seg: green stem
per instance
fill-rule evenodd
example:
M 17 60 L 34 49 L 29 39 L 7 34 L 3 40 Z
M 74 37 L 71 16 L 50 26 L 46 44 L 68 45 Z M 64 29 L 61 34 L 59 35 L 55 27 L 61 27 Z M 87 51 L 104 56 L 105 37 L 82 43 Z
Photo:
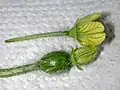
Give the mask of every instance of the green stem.
M 62 32 L 50 32 L 46 33 L 36 34 L 26 36 L 13 38 L 6 40 L 5 41 L 6 43 L 15 42 L 27 40 L 33 39 L 46 37 L 59 36 L 64 36 L 68 35 L 68 31 L 64 31 Z
M 31 64 L 15 67 L 13 68 L 0 69 L 0 78 L 8 77 L 13 76 L 14 76 L 22 74 L 35 70 L 37 70 L 36 65 L 35 63 Z

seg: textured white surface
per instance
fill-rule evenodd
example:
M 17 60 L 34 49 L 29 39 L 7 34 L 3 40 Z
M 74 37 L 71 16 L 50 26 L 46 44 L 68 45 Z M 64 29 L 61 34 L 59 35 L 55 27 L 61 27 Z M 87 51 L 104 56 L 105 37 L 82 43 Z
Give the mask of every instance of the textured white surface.
M 74 67 L 67 73 L 60 75 L 52 76 L 44 73 L 40 71 L 35 71 L 24 75 L 16 76 L 8 78 L 0 79 L 0 90 L 120 90 L 120 34 L 120 0 L 0 0 L 0 68 L 7 67 L 11 67 L 25 64 L 35 62 L 38 58 L 42 57 L 46 53 L 55 50 L 64 50 L 69 51 L 71 46 L 76 47 L 76 42 L 72 39 L 67 37 L 63 37 L 40 39 L 33 40 L 21 42 L 6 44 L 5 45 L 4 40 L 16 36 L 21 36 L 35 33 L 39 33 L 53 31 L 63 31 L 72 26 L 77 18 L 95 12 L 110 12 L 111 16 L 109 17 L 110 21 L 114 24 L 115 30 L 115 34 L 116 36 L 110 45 L 105 45 L 105 49 L 101 54 L 97 61 L 85 67 L 83 71 L 79 71 L 78 69 Z

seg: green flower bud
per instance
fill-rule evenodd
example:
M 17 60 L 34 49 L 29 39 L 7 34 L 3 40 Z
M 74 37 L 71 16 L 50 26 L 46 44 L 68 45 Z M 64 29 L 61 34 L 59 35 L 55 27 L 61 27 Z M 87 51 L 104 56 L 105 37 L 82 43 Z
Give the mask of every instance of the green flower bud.
M 85 47 L 78 48 L 76 49 L 72 49 L 71 54 L 70 58 L 71 56 L 71 61 L 73 65 L 75 65 L 80 69 L 82 68 L 79 66 L 86 64 L 87 64 L 93 61 L 95 58 L 99 49 L 99 47 L 97 46 L 87 46 Z
M 96 13 L 95 13 L 90 15 L 83 17 L 85 18 L 79 19 L 78 19 L 73 27 L 73 28 L 70 29 L 68 33 L 68 35 L 74 38 L 82 45 L 98 45 L 102 43 L 104 41 L 105 37 L 104 27 L 102 23 L 95 20 L 100 19 L 101 15 L 102 14 Z

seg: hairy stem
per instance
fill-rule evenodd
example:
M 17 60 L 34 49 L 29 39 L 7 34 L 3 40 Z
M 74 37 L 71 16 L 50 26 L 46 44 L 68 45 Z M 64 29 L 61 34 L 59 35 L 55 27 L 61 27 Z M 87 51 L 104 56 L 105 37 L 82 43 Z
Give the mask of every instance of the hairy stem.
M 46 33 L 36 34 L 26 36 L 13 38 L 6 40 L 5 41 L 6 43 L 15 42 L 27 40 L 33 39 L 46 37 L 59 36 L 64 36 L 68 35 L 68 31 L 64 31 L 62 32 L 50 32 Z
M 37 69 L 35 63 L 34 64 L 30 64 L 16 67 L 3 69 L 0 69 L 0 78 L 1 78 L 7 77 L 14 76 L 26 73 Z

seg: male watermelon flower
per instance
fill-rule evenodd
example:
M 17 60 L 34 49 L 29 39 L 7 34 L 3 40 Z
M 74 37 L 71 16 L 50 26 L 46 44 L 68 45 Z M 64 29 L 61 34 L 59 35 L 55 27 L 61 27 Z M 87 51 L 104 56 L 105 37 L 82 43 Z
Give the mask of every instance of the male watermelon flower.
M 85 46 L 86 45 L 98 45 L 102 43 L 104 41 L 105 37 L 104 27 L 102 23 L 98 20 L 100 19 L 102 15 L 99 13 L 94 13 L 92 14 L 91 14 L 82 18 L 77 20 L 73 27 L 67 31 L 60 32 L 62 31 L 56 32 L 52 32 L 37 34 L 30 35 L 26 36 L 13 38 L 11 39 L 5 40 L 6 43 L 21 41 L 33 39 L 46 37 L 59 36 L 67 36 L 75 38 L 80 44 Z

